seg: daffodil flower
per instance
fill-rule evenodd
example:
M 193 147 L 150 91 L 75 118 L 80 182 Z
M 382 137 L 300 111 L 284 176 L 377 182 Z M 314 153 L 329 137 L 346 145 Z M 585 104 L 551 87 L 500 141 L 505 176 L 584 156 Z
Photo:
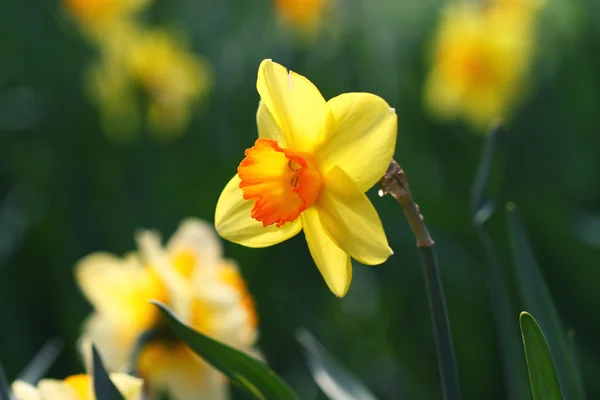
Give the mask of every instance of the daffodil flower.
M 91 376 L 86 374 L 79 374 L 70 376 L 63 380 L 47 379 L 43 379 L 35 386 L 23 381 L 15 381 L 12 385 L 12 390 L 16 400 L 96 400 L 93 390 L 93 381 Z M 124 398 L 126 400 L 142 400 L 143 380 L 123 373 L 111 373 L 110 378 Z
M 115 371 L 135 367 L 146 383 L 148 399 L 160 398 L 161 392 L 167 392 L 175 400 L 224 399 L 228 397 L 227 382 L 224 376 L 197 356 L 182 343 L 167 335 L 156 334 L 140 350 L 137 360 L 131 360 L 140 336 L 160 326 L 158 310 L 148 301 L 154 299 L 168 304 L 179 318 L 200 332 L 253 355 L 258 355 L 253 347 L 257 338 L 257 317 L 252 299 L 236 266 L 232 261 L 222 258 L 222 246 L 211 225 L 199 220 L 191 219 L 185 221 L 164 247 L 157 233 L 145 229 L 137 234 L 139 252 L 129 254 L 122 258 L 106 253 L 94 253 L 81 260 L 76 268 L 76 277 L 81 290 L 96 310 L 84 325 L 83 341 L 92 340 L 102 352 L 107 369 Z
M 380 97 L 366 93 L 349 93 L 340 95 L 326 102 L 316 87 L 307 79 L 270 60 L 264 60 L 259 67 L 257 85 L 261 100 L 257 113 L 258 139 L 245 153 L 246 157 L 239 165 L 238 172 L 225 187 L 216 206 L 215 223 L 218 233 L 228 240 L 250 247 L 267 247 L 296 236 L 303 229 L 311 255 L 332 292 L 341 297 L 347 292 L 352 276 L 351 257 L 364 264 L 373 265 L 383 263 L 392 253 L 377 212 L 365 194 L 383 175 L 391 160 L 395 149 L 397 122 L 396 112 Z
M 481 130 L 486 131 L 494 120 L 508 118 L 522 96 L 525 80 L 532 63 L 535 40 L 535 18 L 544 0 L 494 0 L 486 3 L 485 7 L 470 1 L 448 3 L 441 19 L 434 48 L 432 68 L 426 83 L 424 98 L 433 115 L 441 119 L 464 117 L 473 125 Z

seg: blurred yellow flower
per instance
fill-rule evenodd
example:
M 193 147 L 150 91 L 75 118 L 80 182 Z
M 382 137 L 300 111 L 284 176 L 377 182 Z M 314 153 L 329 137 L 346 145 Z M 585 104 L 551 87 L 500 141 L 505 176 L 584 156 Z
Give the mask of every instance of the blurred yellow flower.
M 275 0 L 275 5 L 277 13 L 283 21 L 300 30 L 307 34 L 314 34 L 319 28 L 323 20 L 326 9 L 330 4 L 330 0 Z
M 91 34 L 93 39 L 102 40 L 105 34 L 110 34 L 110 31 L 117 25 L 131 18 L 149 4 L 151 0 L 62 0 L 67 11 L 71 16 L 80 26 L 84 33 Z
M 147 302 L 153 298 L 169 305 L 180 319 L 205 334 L 248 353 L 256 353 L 253 349 L 257 336 L 257 317 L 252 300 L 234 262 L 222 258 L 221 244 L 212 227 L 202 221 L 191 219 L 183 222 L 164 250 L 156 233 L 149 231 L 140 232 L 137 236 L 140 251 L 121 258 L 105 253 L 94 253 L 81 260 L 76 269 L 77 282 L 85 295 L 96 309 L 84 326 L 84 337 L 93 341 L 102 352 L 107 369 L 120 371 L 133 366 L 145 380 L 151 398 L 158 398 L 160 393 L 166 391 L 175 399 L 227 399 L 227 383 L 224 377 L 194 354 L 179 341 L 162 331 L 156 307 Z M 150 332 L 150 337 L 140 350 L 136 365 L 130 365 L 140 336 Z
M 524 89 L 524 80 L 531 66 L 535 33 L 535 17 L 542 3 L 534 0 L 491 0 L 483 3 L 467 1 L 449 3 L 443 14 L 437 34 L 432 68 L 425 87 L 425 100 L 433 114 L 443 119 L 463 117 L 470 121 L 475 127 L 486 129 L 494 120 L 508 118 Z
M 129 66 L 130 73 L 133 78 L 149 95 L 150 103 L 148 111 L 148 120 L 151 126 L 156 133 L 169 136 L 181 133 L 187 125 L 190 117 L 191 105 L 207 92 L 211 85 L 211 70 L 207 60 L 190 52 L 181 44 L 181 40 L 161 30 L 151 30 L 144 33 L 132 48 L 130 53 Z
M 191 117 L 193 107 L 208 91 L 212 83 L 212 75 L 210 65 L 207 60 L 188 51 L 179 39 L 162 30 L 146 30 L 133 26 L 124 25 L 113 31 L 103 47 L 102 58 L 89 69 L 88 76 L 91 95 L 100 108 L 106 133 L 118 138 L 129 138 L 138 131 L 141 119 L 141 107 L 137 98 L 137 92 L 140 88 L 147 96 L 148 102 L 146 113 L 146 120 L 152 132 L 156 135 L 169 138 L 179 135 L 185 131 Z
M 96 398 L 93 392 L 93 385 L 92 376 L 85 374 L 79 374 L 68 377 L 64 380 L 44 379 L 37 384 L 37 387 L 23 381 L 15 381 L 12 385 L 12 390 L 17 400 L 95 400 Z M 143 383 L 141 379 L 126 374 L 114 373 L 109 377 L 126 400 L 142 400 L 142 395 Z
M 287 240 L 303 230 L 312 256 L 331 291 L 341 297 L 347 292 L 352 276 L 351 257 L 365 264 L 372 265 L 383 263 L 392 253 L 376 210 L 364 193 L 383 176 L 395 151 L 397 120 L 395 111 L 380 97 L 367 93 L 349 93 L 338 96 L 326 102 L 316 87 L 305 78 L 270 60 L 261 63 L 258 73 L 257 88 L 261 98 L 257 116 L 259 138 L 252 147 L 245 152 L 246 157 L 238 167 L 238 172 L 225 187 L 216 205 L 215 226 L 220 235 L 230 241 L 251 247 L 266 247 Z

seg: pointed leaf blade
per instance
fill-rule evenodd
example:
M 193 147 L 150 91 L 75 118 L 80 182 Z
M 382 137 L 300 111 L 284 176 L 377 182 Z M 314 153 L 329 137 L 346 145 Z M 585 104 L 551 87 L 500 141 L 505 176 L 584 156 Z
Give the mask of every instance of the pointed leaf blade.
M 332 400 L 376 400 L 376 398 L 366 387 L 363 383 L 337 361 L 307 330 L 301 329 L 297 334 L 297 339 L 304 348 L 308 363 L 309 368 L 314 380 L 325 394 Z
M 8 382 L 5 376 L 4 371 L 1 364 L 0 365 L 0 400 L 9 400 L 12 398 L 11 394 L 11 390 L 9 386 Z
M 563 399 L 550 352 L 544 334 L 534 318 L 528 312 L 522 312 L 520 316 L 520 322 L 524 348 L 527 362 L 530 379 L 532 393 L 535 400 L 561 400 Z
M 93 362 L 93 386 L 95 395 L 98 400 L 125 400 L 124 398 L 110 379 L 103 362 L 95 346 L 92 346 Z
M 233 348 L 208 337 L 183 324 L 164 304 L 156 301 L 151 302 L 158 307 L 169 326 L 178 337 L 195 353 L 224 374 L 241 387 L 258 399 L 298 399 L 298 397 L 288 385 L 264 363 L 249 356 Z
M 520 285 L 520 289 L 526 308 L 535 315 L 539 324 L 545 335 L 556 369 L 558 379 L 564 398 L 568 400 L 579 400 L 585 398 L 585 393 L 574 355 L 569 346 L 564 328 L 555 307 L 549 291 L 542 276 L 530 246 L 517 207 L 511 203 L 507 207 L 508 228 L 517 278 Z

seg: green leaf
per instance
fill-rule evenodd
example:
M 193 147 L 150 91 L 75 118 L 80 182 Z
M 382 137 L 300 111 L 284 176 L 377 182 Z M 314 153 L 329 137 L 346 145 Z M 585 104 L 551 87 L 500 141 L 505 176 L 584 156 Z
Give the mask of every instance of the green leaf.
M 531 400 L 531 392 L 526 367 L 526 363 L 520 339 L 518 322 L 514 317 L 516 312 L 512 303 L 504 273 L 496 248 L 488 231 L 486 224 L 495 211 L 496 207 L 496 194 L 499 190 L 502 169 L 500 166 L 504 158 L 502 142 L 505 134 L 502 124 L 494 124 L 488 133 L 472 188 L 471 195 L 471 201 L 472 223 L 478 239 L 486 254 L 489 268 L 488 278 L 492 309 L 501 353 L 502 363 L 507 399 L 514 400 Z
M 11 390 L 5 376 L 4 371 L 1 365 L 0 366 L 0 400 L 10 400 L 11 398 Z
M 325 394 L 332 400 L 376 400 L 376 397 L 355 377 L 332 356 L 328 352 L 306 329 L 300 329 L 297 334 L 297 339 L 304 348 L 310 370 L 314 380 Z
M 524 348 L 528 367 L 532 393 L 535 400 L 561 400 L 563 399 L 548 345 L 544 335 L 536 320 L 527 312 L 520 313 L 520 322 Z
M 93 383 L 94 391 L 97 400 L 124 400 L 124 398 L 110 379 L 102 360 L 95 346 L 92 346 L 93 362 Z
M 208 337 L 183 324 L 164 304 L 156 301 L 150 301 L 160 309 L 168 324 L 177 336 L 182 341 L 207 362 L 227 376 L 235 383 L 258 399 L 276 400 L 297 399 L 299 398 L 288 385 L 265 364 L 235 349 Z
M 47 341 L 34 357 L 19 374 L 17 379 L 34 385 L 43 377 L 44 377 L 63 349 L 63 343 L 59 339 L 55 338 Z
M 512 203 L 507 205 L 508 227 L 517 277 L 520 284 L 521 293 L 526 307 L 536 318 L 546 337 L 564 398 L 568 400 L 579 400 L 585 398 L 582 379 L 579 373 L 575 358 L 566 336 L 566 332 L 557 313 L 549 291 L 541 274 L 526 236 L 517 207 Z

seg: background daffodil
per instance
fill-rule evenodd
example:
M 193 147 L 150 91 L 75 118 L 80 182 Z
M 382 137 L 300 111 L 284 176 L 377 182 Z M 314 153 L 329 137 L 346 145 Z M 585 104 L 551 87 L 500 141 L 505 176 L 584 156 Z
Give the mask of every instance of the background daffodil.
M 105 253 L 95 253 L 82 260 L 76 270 L 77 282 L 96 310 L 84 326 L 84 339 L 94 341 L 102 352 L 107 368 L 113 370 L 136 369 L 144 379 L 151 398 L 158 398 L 161 392 L 168 392 L 175 400 L 227 398 L 227 383 L 225 378 L 161 328 L 157 309 L 147 301 L 154 299 L 167 303 L 181 319 L 198 331 L 246 352 L 255 353 L 252 348 L 257 338 L 257 319 L 252 299 L 248 293 L 244 282 L 233 262 L 222 259 L 221 245 L 211 226 L 201 221 L 192 219 L 184 222 L 169 241 L 166 248 L 162 247 L 158 235 L 150 231 L 140 232 L 137 236 L 140 251 L 121 258 Z M 152 337 L 139 350 L 138 360 L 131 360 L 141 335 L 152 331 Z
M 435 43 L 432 68 L 425 87 L 425 100 L 433 114 L 442 119 L 464 117 L 476 127 L 485 131 L 494 120 L 508 118 L 524 89 L 524 80 L 531 66 L 534 48 L 535 30 L 535 17 L 542 3 L 534 0 L 493 0 L 483 4 L 467 1 L 449 3 L 443 13 Z
M 35 386 L 23 381 L 15 381 L 12 385 L 12 390 L 15 396 L 16 400 L 95 400 L 96 398 L 93 392 L 93 380 L 91 376 L 87 374 L 79 374 L 70 376 L 63 380 L 47 379 L 43 379 Z M 143 380 L 123 373 L 113 373 L 109 375 L 111 380 L 123 396 L 125 400 L 142 400 Z
M 264 60 L 258 70 L 257 88 L 261 98 L 257 114 L 259 137 L 252 148 L 246 150 L 246 157 L 238 167 L 238 174 L 227 184 L 220 197 L 215 211 L 215 226 L 220 235 L 228 240 L 250 247 L 265 247 L 284 241 L 303 230 L 311 253 L 329 288 L 338 296 L 345 296 L 352 277 L 351 257 L 364 264 L 373 265 L 383 263 L 392 253 L 376 210 L 364 193 L 381 178 L 389 164 L 395 149 L 397 124 L 396 112 L 380 97 L 366 93 L 345 93 L 326 102 L 316 87 L 305 78 L 270 60 Z

